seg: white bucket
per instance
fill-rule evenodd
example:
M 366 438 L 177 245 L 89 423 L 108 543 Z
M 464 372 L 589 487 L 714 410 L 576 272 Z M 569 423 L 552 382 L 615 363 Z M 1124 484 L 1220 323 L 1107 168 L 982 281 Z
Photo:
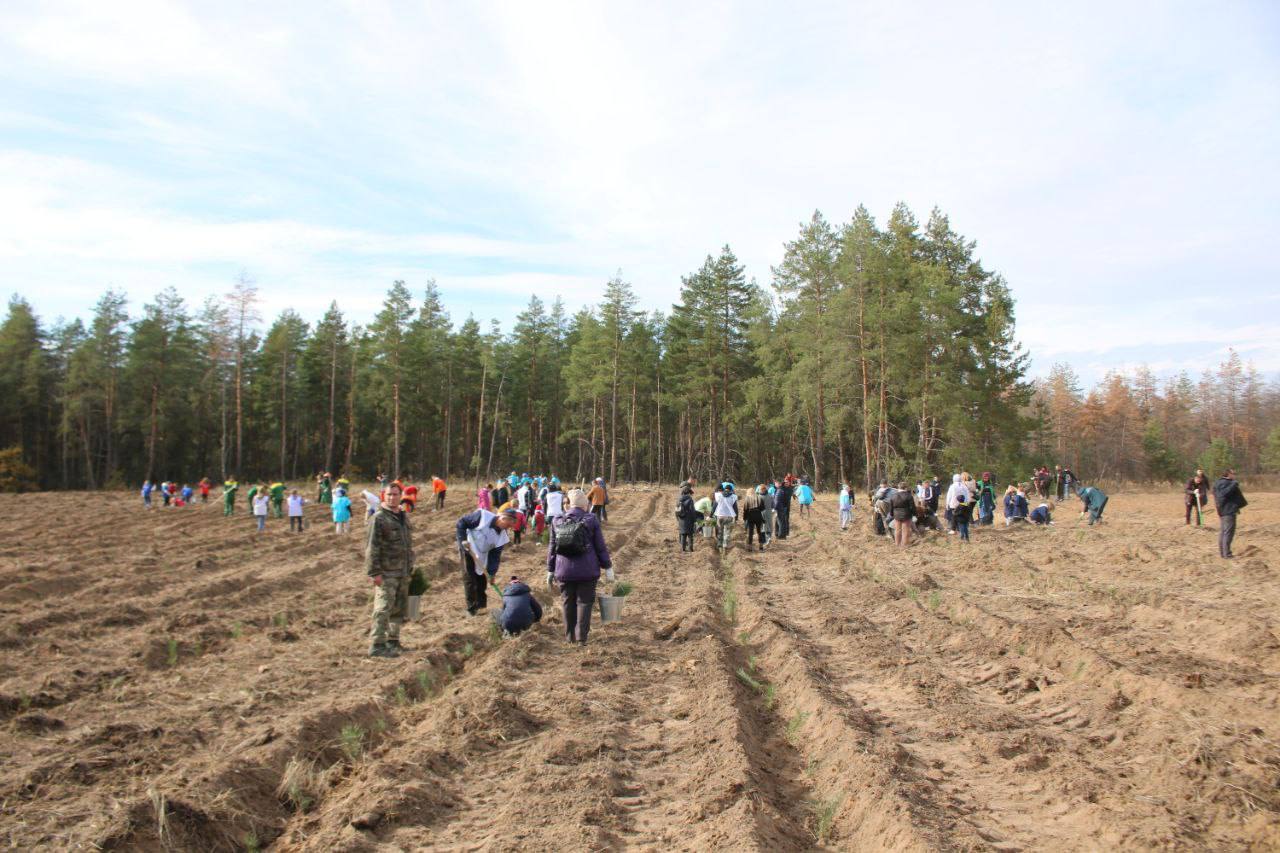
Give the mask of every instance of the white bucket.
M 607 623 L 620 621 L 625 598 L 620 596 L 613 596 L 597 595 L 600 611 L 600 619 L 602 623 Z
M 416 620 L 420 617 L 421 611 L 421 604 L 422 596 L 408 596 L 405 611 L 405 620 Z

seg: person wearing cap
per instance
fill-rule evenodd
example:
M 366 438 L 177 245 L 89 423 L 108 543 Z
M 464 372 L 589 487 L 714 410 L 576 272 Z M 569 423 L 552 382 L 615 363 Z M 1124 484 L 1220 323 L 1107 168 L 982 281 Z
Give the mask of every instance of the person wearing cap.
M 519 522 L 515 509 L 509 509 L 501 513 L 495 513 L 487 509 L 478 509 L 459 518 L 455 527 L 457 545 L 462 567 L 465 601 L 468 614 L 474 616 L 487 607 L 487 586 L 498 573 L 504 546 L 511 540 L 507 532 Z
M 605 543 L 599 519 L 589 512 L 589 500 L 579 488 L 568 492 L 569 511 L 553 521 L 547 560 L 548 585 L 554 580 L 560 587 L 566 637 L 569 642 L 585 645 L 589 635 L 591 610 L 595 603 L 596 587 L 603 568 L 609 581 L 614 579 L 611 556 Z
M 502 630 L 505 636 L 514 636 L 528 629 L 535 623 L 541 621 L 543 612 L 540 604 L 532 594 L 530 587 L 513 574 L 508 585 L 502 589 L 502 607 L 491 611 L 492 619 Z
M 1236 530 L 1236 516 L 1247 504 L 1236 479 L 1234 470 L 1229 467 L 1214 484 L 1213 488 L 1216 510 L 1220 518 L 1219 544 L 1220 558 L 1233 559 L 1232 544 Z

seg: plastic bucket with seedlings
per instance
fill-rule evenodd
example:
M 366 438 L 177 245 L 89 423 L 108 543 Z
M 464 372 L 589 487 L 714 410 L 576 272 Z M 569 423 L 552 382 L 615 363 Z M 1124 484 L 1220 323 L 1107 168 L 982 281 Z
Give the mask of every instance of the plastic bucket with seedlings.
M 626 596 L 632 591 L 632 585 L 624 581 L 617 581 L 613 587 L 612 594 L 608 595 L 598 594 L 597 599 L 599 605 L 602 623 L 607 623 L 620 621 Z
M 419 568 L 415 568 L 410 578 L 405 614 L 405 620 L 417 620 L 421 614 L 421 603 L 423 594 L 430 588 L 430 583 Z

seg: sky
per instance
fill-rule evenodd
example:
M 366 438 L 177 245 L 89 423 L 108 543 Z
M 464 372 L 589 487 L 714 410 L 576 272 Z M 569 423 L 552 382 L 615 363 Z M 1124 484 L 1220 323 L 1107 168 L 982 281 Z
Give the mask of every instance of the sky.
M 45 321 L 88 314 L 107 287 L 127 292 L 135 313 L 162 288 L 173 285 L 194 305 L 227 289 L 242 270 L 258 282 L 267 319 L 288 307 L 313 320 L 335 299 L 352 321 L 367 322 L 397 278 L 418 293 L 434 278 L 453 318 L 510 321 L 532 294 L 563 299 L 570 310 L 598 301 L 604 282 L 620 270 L 647 309 L 669 309 L 684 276 L 728 243 L 761 286 L 815 208 L 839 225 L 862 203 L 882 222 L 901 200 L 923 221 L 936 206 L 1008 282 L 1017 302 L 1018 335 L 1036 376 L 1068 361 L 1086 383 L 1144 362 L 1161 374 L 1215 366 L 1232 346 L 1269 378 L 1280 373 L 1280 3 L 992 3 L 480 2 L 195 3 L 0 1 L 0 290 L 26 297 Z

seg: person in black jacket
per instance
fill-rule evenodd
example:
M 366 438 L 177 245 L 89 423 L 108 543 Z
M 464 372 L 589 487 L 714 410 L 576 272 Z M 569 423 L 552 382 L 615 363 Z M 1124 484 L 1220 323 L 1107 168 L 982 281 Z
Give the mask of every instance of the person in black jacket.
M 505 634 L 513 636 L 526 630 L 541 619 L 543 614 L 540 604 L 532 594 L 530 588 L 517 577 L 513 575 L 509 583 L 502 591 L 502 608 L 491 610 L 492 617 Z
M 1232 544 L 1235 534 L 1237 513 L 1246 506 L 1247 502 L 1240 489 L 1233 469 L 1228 469 L 1214 484 L 1213 488 L 1216 510 L 1220 518 L 1219 552 L 1222 559 L 1233 559 Z
M 1209 482 L 1202 469 L 1197 469 L 1194 477 L 1189 480 L 1184 489 L 1185 517 L 1185 524 L 1190 526 L 1193 509 L 1195 513 L 1197 527 L 1201 526 L 1202 522 L 1201 513 L 1208 503 Z
M 682 552 L 694 550 L 694 543 L 698 522 L 704 518 L 702 514 L 695 509 L 692 496 L 693 487 L 687 483 L 682 486 L 676 514 Z
M 775 513 L 777 528 L 777 540 L 785 540 L 789 534 L 789 526 L 791 503 L 794 493 L 794 483 L 788 475 L 778 486 L 775 492 Z
M 889 508 L 893 519 L 893 529 L 895 542 L 898 547 L 906 547 L 910 545 L 913 523 L 917 514 L 914 495 L 908 490 L 906 482 L 899 482 L 896 490 L 888 499 Z

